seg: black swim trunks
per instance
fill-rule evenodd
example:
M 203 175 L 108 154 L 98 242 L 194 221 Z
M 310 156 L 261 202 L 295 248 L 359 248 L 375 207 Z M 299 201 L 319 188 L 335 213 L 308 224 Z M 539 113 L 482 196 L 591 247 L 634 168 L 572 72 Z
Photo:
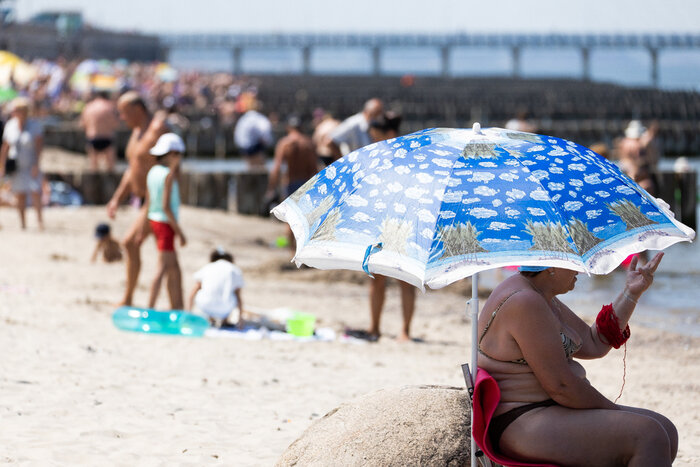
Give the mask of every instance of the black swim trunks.
M 493 448 L 500 451 L 500 446 L 499 446 L 501 437 L 506 428 L 518 418 L 528 412 L 537 408 L 558 405 L 553 399 L 548 399 L 540 402 L 533 403 L 518 407 L 492 418 L 488 428 L 489 437 L 490 437 Z
M 88 139 L 87 142 L 94 150 L 98 151 L 102 151 L 110 147 L 113 143 L 112 138 L 98 137 L 92 139 Z

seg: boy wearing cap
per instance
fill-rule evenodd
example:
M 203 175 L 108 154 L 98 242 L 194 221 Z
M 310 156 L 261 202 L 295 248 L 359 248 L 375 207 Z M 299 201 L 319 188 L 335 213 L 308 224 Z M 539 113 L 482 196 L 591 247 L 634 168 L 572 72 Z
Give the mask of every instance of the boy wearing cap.
M 146 199 L 143 211 L 148 220 L 148 224 L 155 237 L 159 254 L 159 262 L 156 274 L 151 285 L 148 307 L 154 308 L 163 278 L 167 276 L 167 287 L 172 309 L 183 309 L 183 299 L 180 268 L 174 246 L 174 238 L 179 236 L 181 246 L 185 246 L 186 239 L 178 223 L 178 216 L 180 201 L 178 181 L 180 161 L 185 149 L 184 141 L 177 135 L 173 133 L 166 133 L 160 137 L 154 147 L 150 150 L 150 154 L 156 158 L 156 163 L 149 171 L 147 175 L 147 186 Z

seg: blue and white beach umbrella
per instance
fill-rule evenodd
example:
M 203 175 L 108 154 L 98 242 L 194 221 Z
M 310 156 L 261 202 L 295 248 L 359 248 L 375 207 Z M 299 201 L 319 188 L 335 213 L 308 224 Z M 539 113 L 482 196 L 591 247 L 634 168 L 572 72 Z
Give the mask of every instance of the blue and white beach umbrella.
M 614 270 L 628 255 L 648 249 L 659 250 L 681 241 L 692 241 L 696 232 L 676 220 L 663 201 L 654 199 L 613 164 L 583 146 L 559 138 L 494 128 L 480 129 L 478 122 L 473 129 L 429 129 L 370 145 L 354 151 L 317 174 L 271 212 L 289 224 L 298 242 L 294 262 L 322 269 L 352 269 L 394 277 L 420 287 L 440 288 L 465 277 L 473 275 L 471 308 L 472 332 L 471 367 L 476 375 L 477 363 L 478 272 L 509 265 L 553 266 L 602 275 Z M 476 465 L 473 437 L 471 465 Z
M 680 241 L 692 241 L 696 232 L 676 220 L 662 201 L 653 198 L 611 163 L 583 146 L 558 138 L 495 128 L 480 129 L 476 123 L 473 129 L 429 129 L 362 147 L 324 169 L 273 210 L 273 214 L 290 225 L 298 243 L 294 262 L 322 269 L 339 268 L 374 272 L 400 279 L 419 287 L 439 288 L 483 270 L 510 265 L 533 265 L 562 267 L 588 273 L 605 274 L 615 269 L 630 254 L 648 249 L 660 250 Z

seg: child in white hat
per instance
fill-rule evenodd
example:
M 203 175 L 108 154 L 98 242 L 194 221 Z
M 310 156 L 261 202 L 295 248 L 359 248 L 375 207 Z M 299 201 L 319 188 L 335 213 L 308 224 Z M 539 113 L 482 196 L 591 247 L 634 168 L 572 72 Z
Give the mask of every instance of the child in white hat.
M 150 227 L 155 236 L 159 255 L 159 265 L 151 286 L 148 307 L 154 308 L 163 278 L 167 276 L 167 286 L 172 309 L 180 310 L 184 307 L 182 289 L 181 272 L 174 244 L 175 237 L 180 237 L 180 246 L 185 246 L 186 240 L 178 221 L 180 198 L 178 181 L 180 162 L 185 149 L 184 141 L 177 135 L 173 133 L 166 133 L 159 138 L 154 147 L 150 150 L 150 154 L 156 158 L 156 163 L 149 171 L 147 175 L 147 194 L 144 209 Z

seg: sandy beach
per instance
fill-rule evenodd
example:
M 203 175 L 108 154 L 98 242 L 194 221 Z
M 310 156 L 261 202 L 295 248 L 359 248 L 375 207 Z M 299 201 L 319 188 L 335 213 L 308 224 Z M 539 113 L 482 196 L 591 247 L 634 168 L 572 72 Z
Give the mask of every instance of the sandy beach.
M 341 341 L 311 342 L 172 337 L 121 332 L 112 325 L 111 315 L 124 287 L 124 264 L 89 263 L 94 244 L 93 227 L 107 218 L 103 207 L 72 208 L 50 208 L 45 211 L 46 232 L 38 232 L 33 211 L 28 212 L 28 231 L 21 232 L 15 209 L 0 208 L 0 322 L 2 326 L 0 373 L 0 434 L 4 447 L 0 462 L 21 465 L 272 465 L 284 450 L 314 421 L 346 400 L 383 388 L 422 384 L 464 386 L 459 364 L 469 360 L 469 323 L 464 316 L 467 283 L 418 295 L 413 330 L 421 342 L 399 343 L 394 339 L 401 320 L 397 286 L 389 287 L 382 326 L 384 334 L 377 344 L 355 344 Z M 288 268 L 290 252 L 271 246 L 285 226 L 274 220 L 185 207 L 180 217 L 190 244 L 179 251 L 186 292 L 193 286 L 192 274 L 206 262 L 210 250 L 218 244 L 232 251 L 245 275 L 244 301 L 248 306 L 266 310 L 289 307 L 315 314 L 319 325 L 340 332 L 347 327 L 365 327 L 368 319 L 367 279 L 359 273 Z M 621 403 L 657 409 L 674 421 L 680 431 L 680 450 L 675 466 L 700 465 L 700 340 L 633 324 L 627 352 L 627 377 Z M 622 383 L 622 349 L 597 362 L 583 362 L 595 387 L 614 400 Z M 149 239 L 143 249 L 143 266 L 135 301 L 144 306 L 157 255 L 153 239 Z M 137 212 L 123 207 L 111 227 L 116 235 L 122 235 Z M 601 305 L 576 301 L 585 319 L 591 320 Z M 167 308 L 166 294 L 162 292 L 157 306 Z

